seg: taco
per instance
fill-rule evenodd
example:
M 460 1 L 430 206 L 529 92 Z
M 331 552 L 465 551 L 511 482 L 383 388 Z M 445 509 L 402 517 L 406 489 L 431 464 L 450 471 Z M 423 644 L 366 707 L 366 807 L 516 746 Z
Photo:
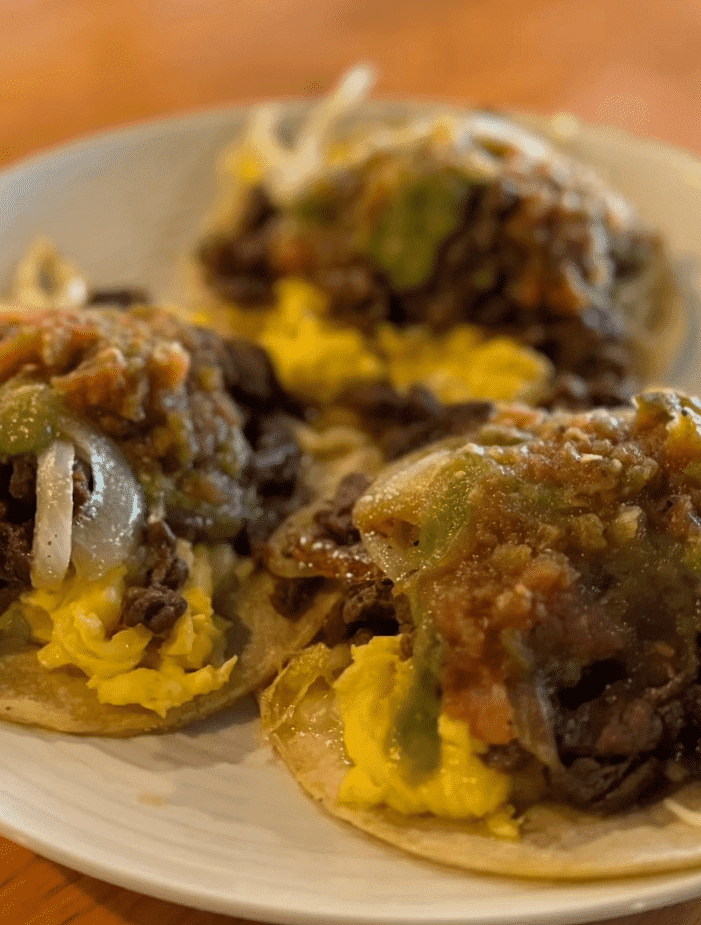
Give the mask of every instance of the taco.
M 463 112 L 435 106 L 373 106 L 365 99 L 372 79 L 365 68 L 352 70 L 333 94 L 305 110 L 273 105 L 255 108 L 241 137 L 224 153 L 220 167 L 220 197 L 196 257 L 201 287 L 210 297 L 205 310 L 224 324 L 262 342 L 270 352 L 285 386 L 315 401 L 331 402 L 352 383 L 385 380 L 401 389 L 420 382 L 446 403 L 482 398 L 584 407 L 620 404 L 655 370 L 664 369 L 664 358 L 649 352 L 650 333 L 669 311 L 671 288 L 668 261 L 659 237 L 632 208 L 589 170 L 506 117 L 486 112 Z
M 297 654 L 262 695 L 262 716 L 273 742 L 301 785 L 335 816 L 412 853 L 463 868 L 536 877 L 587 878 L 652 872 L 701 864 L 701 402 L 675 392 L 645 392 L 627 409 L 548 413 L 519 406 L 495 407 L 465 435 L 433 444 L 391 465 L 371 484 L 360 475 L 344 479 L 332 502 L 299 511 L 270 538 L 267 563 L 273 572 L 345 577 L 346 593 L 329 611 L 322 640 Z
M 183 324 L 163 309 L 138 305 L 130 309 L 3 309 L 0 315 L 0 718 L 71 732 L 120 735 L 171 728 L 225 706 L 273 675 L 289 655 L 313 638 L 334 593 L 321 588 L 314 601 L 286 610 L 276 605 L 285 585 L 255 568 L 255 551 L 284 516 L 310 497 L 302 454 L 292 428 L 301 425 L 303 408 L 282 389 L 262 348 L 240 340 L 225 341 L 211 331 Z

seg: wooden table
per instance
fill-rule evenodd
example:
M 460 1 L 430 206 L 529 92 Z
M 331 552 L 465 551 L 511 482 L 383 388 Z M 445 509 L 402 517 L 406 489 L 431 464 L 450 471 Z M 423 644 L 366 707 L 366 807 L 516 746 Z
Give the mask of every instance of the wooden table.
M 619 126 L 701 152 L 701 2 L 695 0 L 369 0 L 2 0 L 0 7 L 0 162 L 6 163 L 41 148 L 107 126 L 173 112 L 264 97 L 317 93 L 328 89 L 346 68 L 361 59 L 376 62 L 380 73 L 378 93 L 437 96 L 468 103 L 541 112 L 569 111 L 587 120 Z M 241 920 L 190 910 L 114 887 L 50 862 L 17 845 L 0 838 L 0 921 L 21 925 L 177 925 L 221 925 Z M 620 919 L 618 925 L 700 925 L 701 901 Z

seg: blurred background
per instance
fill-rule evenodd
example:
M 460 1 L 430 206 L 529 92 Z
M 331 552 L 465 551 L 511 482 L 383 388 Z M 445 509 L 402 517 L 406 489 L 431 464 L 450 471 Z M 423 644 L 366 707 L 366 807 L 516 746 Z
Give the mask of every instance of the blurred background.
M 362 59 L 376 63 L 380 77 L 378 94 L 438 97 L 487 107 L 525 109 L 543 113 L 568 111 L 588 121 L 613 125 L 701 152 L 701 3 L 697 0 L 1 0 L 0 11 L 0 163 L 8 163 L 38 149 L 108 126 L 166 114 L 275 96 L 321 93 L 329 88 L 346 68 Z

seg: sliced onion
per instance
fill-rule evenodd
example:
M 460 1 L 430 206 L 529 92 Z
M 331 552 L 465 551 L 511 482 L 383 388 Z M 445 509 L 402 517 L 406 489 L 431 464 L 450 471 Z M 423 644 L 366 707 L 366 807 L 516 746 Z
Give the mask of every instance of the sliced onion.
M 62 430 L 73 440 L 80 454 L 91 465 L 93 488 L 90 498 L 74 521 L 72 541 L 72 561 L 78 573 L 90 580 L 98 578 L 117 565 L 124 562 L 135 543 L 138 530 L 144 518 L 144 500 L 141 488 L 128 465 L 114 444 L 106 437 L 73 420 L 62 421 Z
M 509 699 L 511 704 L 514 730 L 520 744 L 539 759 L 547 767 L 555 769 L 561 766 L 553 726 L 553 710 L 542 680 L 537 678 L 516 683 L 509 689 Z
M 248 148 L 255 152 L 265 165 L 265 185 L 279 201 L 290 201 L 303 192 L 309 183 L 323 168 L 327 159 L 327 148 L 333 129 L 342 117 L 352 113 L 367 96 L 375 80 L 375 72 L 371 66 L 361 64 L 350 70 L 335 90 L 313 107 L 305 122 L 300 128 L 293 145 L 284 145 L 280 138 L 280 125 L 283 114 L 282 106 L 272 104 L 257 108 L 239 150 Z
M 31 577 L 33 586 L 37 588 L 50 588 L 60 584 L 64 577 L 70 561 L 73 505 L 73 464 L 76 451 L 72 443 L 58 439 L 38 455 L 36 486 L 36 512 L 32 552 Z
M 49 239 L 41 237 L 35 240 L 15 270 L 10 296 L 13 301 L 31 308 L 60 309 L 67 308 L 77 308 L 85 305 L 88 297 L 88 286 L 85 278 L 73 264 L 65 260 Z

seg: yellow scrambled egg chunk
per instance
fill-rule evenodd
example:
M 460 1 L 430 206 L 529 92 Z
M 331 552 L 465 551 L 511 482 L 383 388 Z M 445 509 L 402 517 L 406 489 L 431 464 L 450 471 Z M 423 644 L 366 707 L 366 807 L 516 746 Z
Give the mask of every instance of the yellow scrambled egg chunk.
M 189 559 L 190 574 L 182 593 L 188 606 L 159 647 L 151 631 L 142 625 L 117 629 L 125 584 L 126 566 L 119 566 L 95 581 L 87 581 L 76 574 L 69 577 L 56 589 L 31 589 L 20 596 L 17 605 L 31 628 L 33 639 L 46 644 L 37 652 L 40 663 L 49 670 L 73 664 L 88 676 L 87 686 L 95 689 L 100 702 L 120 705 L 138 704 L 163 716 L 173 707 L 182 705 L 197 695 L 220 689 L 228 680 L 236 658 L 223 661 L 225 621 L 213 614 L 211 601 L 212 578 L 206 550 L 201 548 L 178 550 Z
M 444 402 L 459 402 L 473 399 L 508 400 L 536 398 L 551 376 L 551 365 L 539 354 L 506 337 L 486 338 L 475 326 L 459 325 L 444 335 L 435 335 L 422 326 L 401 329 L 388 323 L 380 326 L 374 337 L 366 337 L 359 330 L 334 324 L 327 317 L 327 298 L 321 290 L 306 281 L 290 277 L 278 281 L 276 305 L 266 310 L 245 311 L 232 306 L 227 309 L 229 332 L 258 341 L 269 351 L 283 384 L 296 394 L 325 403 L 331 402 L 345 387 L 358 380 L 373 381 L 387 379 L 402 391 L 415 383 L 425 384 Z M 214 322 L 205 310 L 193 320 L 205 324 Z
M 399 638 L 377 636 L 366 645 L 353 648 L 353 662 L 335 682 L 336 703 L 343 721 L 346 750 L 354 765 L 345 776 L 338 795 L 339 801 L 356 806 L 387 806 L 403 814 L 431 813 L 440 817 L 455 819 L 483 819 L 496 835 L 516 837 L 517 830 L 505 806 L 509 792 L 509 777 L 485 766 L 478 756 L 485 747 L 471 737 L 467 724 L 441 714 L 439 720 L 440 762 L 437 768 L 419 780 L 411 780 L 400 754 L 388 746 L 396 715 L 410 688 L 414 670 L 412 659 L 399 659 Z
M 443 336 L 433 335 L 421 326 L 402 330 L 390 325 L 383 325 L 378 332 L 378 346 L 386 361 L 388 376 L 396 387 L 403 389 L 418 381 L 430 388 L 443 402 L 460 402 L 473 399 L 502 400 L 528 399 L 542 387 L 550 373 L 549 362 L 534 351 L 518 345 L 514 340 L 506 337 L 498 337 L 486 340 L 476 328 L 468 325 L 459 325 Z

